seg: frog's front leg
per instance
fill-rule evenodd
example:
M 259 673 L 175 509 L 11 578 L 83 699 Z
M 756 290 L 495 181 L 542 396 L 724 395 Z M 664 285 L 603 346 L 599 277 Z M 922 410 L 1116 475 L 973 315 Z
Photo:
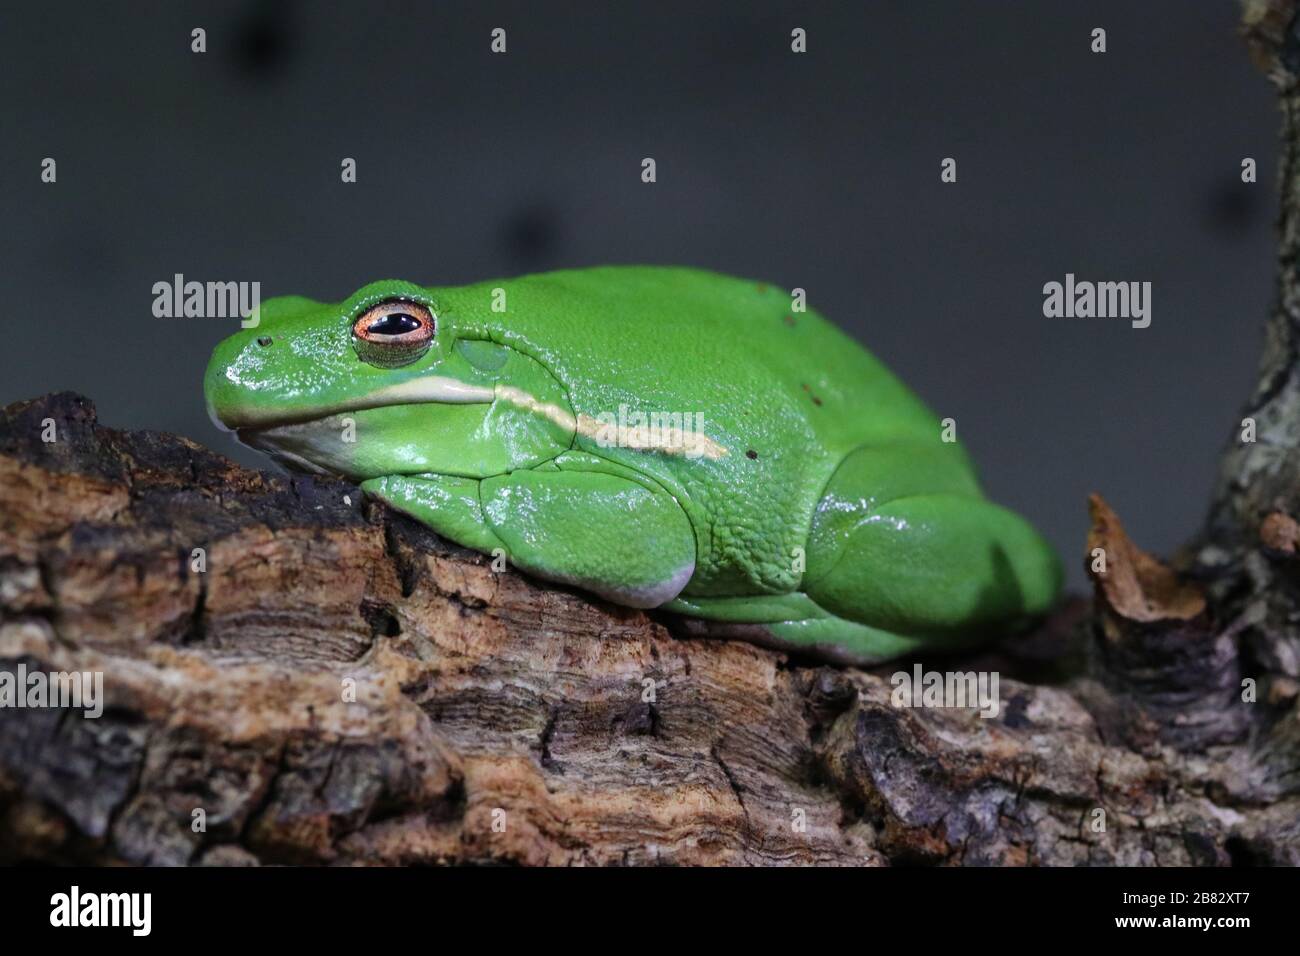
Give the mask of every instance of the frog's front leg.
M 363 491 L 381 499 L 395 509 L 409 515 L 441 535 L 465 547 L 486 553 L 506 547 L 484 520 L 480 500 L 480 480 L 461 477 L 428 474 L 424 475 L 394 475 L 366 480 L 360 485 Z
M 690 580 L 695 564 L 695 537 L 686 515 L 671 495 L 630 478 L 599 471 L 551 468 L 518 471 L 477 481 L 439 476 L 391 476 L 362 483 L 364 489 L 460 544 L 485 552 L 501 547 L 512 564 L 541 578 L 576 586 L 624 606 L 653 608 L 674 598 Z
M 512 563 L 542 578 L 583 588 L 620 605 L 642 608 L 656 607 L 676 597 L 689 581 L 695 569 L 696 546 L 692 526 L 673 496 L 621 475 L 586 470 L 528 470 L 486 479 L 481 483 L 481 502 L 488 526 L 504 542 Z

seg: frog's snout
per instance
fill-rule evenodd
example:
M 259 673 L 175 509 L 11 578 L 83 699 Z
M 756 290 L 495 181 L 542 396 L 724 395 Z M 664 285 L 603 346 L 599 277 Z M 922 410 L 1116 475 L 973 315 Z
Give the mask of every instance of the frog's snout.
M 266 388 L 261 388 L 256 372 L 258 359 L 267 357 L 276 348 L 273 338 L 265 333 L 259 334 L 256 329 L 248 329 L 229 336 L 215 347 L 204 375 L 204 396 L 207 413 L 214 424 L 223 431 L 234 431 L 256 415 L 259 396 Z

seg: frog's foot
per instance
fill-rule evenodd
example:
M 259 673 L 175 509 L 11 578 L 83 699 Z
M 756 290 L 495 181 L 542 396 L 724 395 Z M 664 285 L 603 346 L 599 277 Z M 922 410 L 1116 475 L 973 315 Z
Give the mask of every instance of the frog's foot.
M 882 460 L 891 468 L 908 468 L 905 457 L 889 463 L 888 450 L 864 449 L 849 457 L 831 479 L 810 531 L 803 590 L 823 609 L 840 617 L 896 634 L 911 635 L 936 647 L 951 647 L 1002 626 L 1016 624 L 1048 610 L 1058 595 L 1062 573 L 1056 555 L 1029 524 L 1013 513 L 983 499 L 973 488 L 945 488 L 941 472 L 930 472 L 926 485 L 895 496 L 880 496 Z
M 828 612 L 804 593 L 756 597 L 681 597 L 662 608 L 681 615 L 687 635 L 745 641 L 796 653 L 806 653 L 847 665 L 868 666 L 904 655 L 924 646 L 926 642 L 923 638 L 901 634 L 859 623 Z
M 364 482 L 361 487 L 457 543 L 489 554 L 500 548 L 511 564 L 547 580 L 579 587 L 619 604 L 639 608 L 652 608 L 676 597 L 694 573 L 696 540 L 686 515 L 671 495 L 620 475 L 554 467 L 524 470 L 480 480 L 429 475 L 385 477 Z

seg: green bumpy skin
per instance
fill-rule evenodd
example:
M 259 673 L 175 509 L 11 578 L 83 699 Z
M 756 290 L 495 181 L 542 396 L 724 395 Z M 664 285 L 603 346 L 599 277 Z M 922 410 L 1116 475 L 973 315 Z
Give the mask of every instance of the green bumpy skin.
M 212 419 L 292 468 L 340 474 L 360 482 L 363 489 L 467 548 L 498 554 L 534 576 L 576 586 L 626 606 L 662 609 L 722 623 L 715 629 L 848 662 L 871 663 L 919 650 L 955 648 L 1045 613 L 1057 597 L 1062 572 L 1053 551 L 1025 520 L 983 498 L 965 451 L 945 437 L 936 416 L 877 360 L 812 310 L 794 312 L 786 295 L 768 285 L 685 268 L 602 267 L 442 288 L 392 281 L 371 283 L 337 305 L 288 296 L 262 303 L 258 324 L 218 344 L 204 380 Z M 428 316 L 432 335 L 418 347 L 368 344 L 387 305 Z

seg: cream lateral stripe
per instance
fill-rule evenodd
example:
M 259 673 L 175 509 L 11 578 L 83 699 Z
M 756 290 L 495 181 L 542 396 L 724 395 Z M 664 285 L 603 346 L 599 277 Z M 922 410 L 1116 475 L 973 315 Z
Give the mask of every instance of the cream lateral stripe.
M 489 404 L 495 399 L 493 390 L 483 386 L 469 385 L 455 379 L 439 376 L 426 376 L 381 388 L 348 400 L 316 409 L 314 415 L 309 421 L 350 411 L 359 411 L 392 405 L 434 403 L 457 404 Z M 245 407 L 238 410 L 226 428 L 275 427 L 286 423 L 286 413 L 280 409 L 264 409 Z
M 644 426 L 633 428 L 617 428 L 585 414 L 580 414 L 575 418 L 568 410 L 549 402 L 541 402 L 528 393 L 514 386 L 498 384 L 495 389 L 497 397 L 529 412 L 543 416 L 560 427 L 596 441 L 607 439 L 613 430 L 617 445 L 634 449 L 717 459 L 727 455 L 727 449 L 703 434 L 675 427 L 655 428 Z
M 550 420 L 567 431 L 580 431 L 577 422 L 569 411 L 552 403 L 540 402 L 530 394 L 514 386 L 497 384 L 495 390 L 496 398 L 504 399 L 517 407 L 542 416 Z
M 628 427 L 613 425 L 584 414 L 574 417 L 568 410 L 553 403 L 539 401 L 529 393 L 514 386 L 497 384 L 494 389 L 440 376 L 425 376 L 385 387 L 322 411 L 330 415 L 391 405 L 432 403 L 455 404 L 485 404 L 501 399 L 529 412 L 544 417 L 562 428 L 603 444 L 668 454 L 718 459 L 728 454 L 727 449 L 701 433 L 677 427 L 644 426 Z M 279 410 L 260 415 L 250 408 L 235 427 L 245 427 L 262 424 L 274 425 Z
M 439 376 L 425 376 L 382 388 L 366 396 L 364 401 L 373 407 L 383 404 L 422 403 L 431 402 L 455 404 L 491 403 L 494 398 L 493 390 L 484 386 L 470 385 L 455 379 Z

